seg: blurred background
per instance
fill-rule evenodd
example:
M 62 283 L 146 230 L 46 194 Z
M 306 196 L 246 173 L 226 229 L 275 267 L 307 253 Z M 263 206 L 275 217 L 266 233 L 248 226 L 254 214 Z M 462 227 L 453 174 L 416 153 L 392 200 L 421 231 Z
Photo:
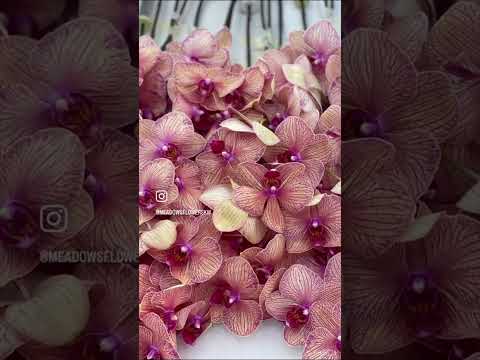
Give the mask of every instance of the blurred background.
M 254 63 L 257 58 L 266 50 L 272 48 L 278 48 L 287 42 L 289 33 L 296 30 L 301 30 L 322 19 L 327 19 L 333 22 L 340 31 L 341 0 L 169 0 L 165 1 L 149 0 L 140 0 L 140 33 L 153 36 L 161 46 L 165 46 L 170 41 L 183 39 L 195 28 L 205 28 L 214 33 L 226 26 L 230 28 L 233 36 L 233 45 L 231 51 L 232 62 L 247 66 Z

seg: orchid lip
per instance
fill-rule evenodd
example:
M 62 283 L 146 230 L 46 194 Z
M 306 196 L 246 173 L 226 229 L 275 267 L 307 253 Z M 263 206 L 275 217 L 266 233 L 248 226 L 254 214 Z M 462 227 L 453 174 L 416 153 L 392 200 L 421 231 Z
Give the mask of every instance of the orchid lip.
M 156 347 L 150 344 L 149 351 L 147 354 L 146 359 L 149 360 L 155 359 L 156 355 L 159 354 L 159 349 Z

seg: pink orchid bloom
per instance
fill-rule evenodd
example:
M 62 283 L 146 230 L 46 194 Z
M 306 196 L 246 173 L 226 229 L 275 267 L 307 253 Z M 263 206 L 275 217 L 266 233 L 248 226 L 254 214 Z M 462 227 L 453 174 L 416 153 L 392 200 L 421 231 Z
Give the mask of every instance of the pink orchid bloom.
M 220 240 L 220 244 L 224 258 L 235 257 L 233 256 L 238 256 L 245 250 L 253 246 L 238 230 L 233 232 L 222 232 Z
M 178 189 L 179 195 L 177 199 L 171 204 L 171 208 L 176 209 L 189 209 L 193 210 L 202 209 L 202 205 L 199 199 L 203 189 L 203 185 L 200 178 L 200 170 L 197 164 L 193 160 L 185 159 L 175 168 L 175 179 L 174 181 Z
M 172 112 L 165 115 L 156 121 L 144 119 L 140 121 L 139 132 L 140 143 L 139 152 L 139 164 L 141 168 L 146 162 L 160 158 L 165 158 L 170 160 L 176 164 L 181 160 L 191 158 L 200 152 L 205 146 L 205 139 L 199 134 L 195 132 L 192 122 L 184 113 L 178 112 Z
M 306 173 L 314 188 L 319 185 L 324 173 L 324 164 L 330 160 L 331 154 L 330 146 L 327 136 L 314 133 L 301 118 L 291 116 L 286 119 L 277 127 L 275 132 L 281 141 L 280 144 L 267 148 L 263 157 L 267 162 L 274 163 L 281 163 L 298 162 L 304 164 Z
M 318 110 L 310 96 L 305 90 L 297 87 L 288 85 L 279 90 L 272 100 L 268 100 L 260 104 L 256 108 L 257 110 L 265 114 L 268 121 L 267 127 L 274 131 L 282 121 L 291 116 L 301 117 L 302 119 L 312 130 L 316 128 L 319 120 L 320 115 Z
M 82 187 L 85 170 L 85 150 L 77 136 L 67 130 L 59 128 L 51 128 L 38 131 L 30 136 L 25 136 L 0 152 L 0 158 L 3 165 L 0 171 L 0 186 L 2 190 L 0 196 L 0 287 L 31 272 L 39 263 L 39 253 L 44 250 L 53 249 L 62 245 L 66 240 L 75 236 L 92 220 L 94 211 L 92 199 Z M 62 232 L 49 232 L 49 223 L 44 219 L 45 214 L 41 209 L 52 208 L 52 204 L 58 204 L 52 210 L 68 212 L 70 216 Z
M 154 40 L 147 36 L 140 37 L 139 50 L 140 63 L 139 72 L 139 106 L 142 114 L 142 118 L 147 119 L 155 119 L 162 115 L 165 111 L 167 106 L 167 93 L 166 80 L 172 70 L 173 65 L 171 57 L 166 52 L 162 52 Z
M 184 342 L 189 345 L 193 345 L 200 335 L 204 333 L 212 324 L 209 312 L 209 304 L 204 301 L 198 301 L 182 309 L 177 313 L 178 317 L 177 328 Z
M 303 359 L 323 359 L 340 360 L 341 358 L 342 341 L 341 336 L 341 309 L 340 304 L 333 305 L 329 304 L 316 303 L 311 307 L 312 319 L 310 325 L 312 330 L 307 339 L 303 355 Z
M 264 144 L 259 140 L 255 134 L 249 133 L 233 132 L 221 127 L 213 135 L 209 141 L 209 150 L 198 155 L 196 161 L 201 170 L 203 183 L 208 186 L 228 182 L 228 178 L 234 170 L 235 166 L 243 162 L 257 162 L 262 156 L 266 148 Z
M 259 247 L 251 247 L 243 251 L 240 255 L 249 261 L 257 276 L 260 285 L 264 285 L 281 263 L 284 257 L 285 252 L 285 239 L 282 234 L 277 234 L 274 238 L 270 240 L 264 249 Z
M 179 63 L 175 65 L 174 74 L 174 81 L 176 90 L 191 103 L 200 104 L 204 107 L 213 111 L 226 109 L 226 105 L 223 98 L 241 86 L 244 81 L 245 75 L 241 73 L 234 73 L 218 67 L 214 67 L 210 68 L 200 64 Z
M 174 111 L 180 111 L 186 114 L 192 121 L 195 130 L 201 134 L 205 135 L 213 129 L 216 129 L 221 121 L 231 118 L 231 114 L 228 110 L 212 111 L 207 109 L 200 104 L 191 103 L 185 99 L 181 94 L 177 94 L 172 105 Z
M 206 281 L 213 277 L 220 267 L 222 263 L 222 255 L 220 247 L 218 243 L 220 237 L 220 233 L 215 228 L 209 215 L 196 217 L 188 216 L 184 216 L 172 218 L 177 225 L 177 233 L 175 242 L 169 249 L 160 251 L 151 249 L 147 252 L 156 260 L 165 263 L 169 266 L 172 276 L 185 284 L 201 283 Z
M 141 319 L 142 321 L 139 327 L 139 360 L 143 360 L 147 359 L 149 360 L 172 359 L 172 360 L 181 359 L 176 349 L 176 345 L 172 340 L 168 331 L 165 325 L 157 314 L 153 313 L 148 313 Z
M 294 214 L 288 214 L 285 218 L 285 234 L 287 251 L 291 253 L 305 253 L 313 248 L 334 247 L 338 247 L 341 243 L 341 198 L 336 195 L 329 195 L 325 194 L 317 205 L 305 207 L 303 210 Z
M 332 160 L 337 164 L 341 164 L 341 107 L 338 105 L 330 105 L 322 114 L 318 123 L 318 127 L 317 128 L 318 132 L 324 134 L 328 136 L 331 144 L 332 156 Z
M 141 301 L 139 310 L 141 319 L 146 314 L 153 312 L 159 316 L 165 325 L 168 331 L 173 332 L 176 330 L 178 317 L 177 312 L 181 307 L 189 302 L 192 294 L 192 288 L 189 286 L 178 285 L 161 291 L 151 291 L 145 294 Z
M 260 99 L 264 85 L 265 81 L 264 76 L 261 70 L 257 67 L 253 67 L 243 71 L 244 76 L 244 80 L 242 84 L 236 89 L 232 92 L 225 96 L 225 103 L 233 107 L 238 110 L 243 110 L 252 106 L 256 102 Z
M 285 340 L 291 345 L 295 346 L 305 344 L 309 332 L 312 319 L 316 314 L 312 312 L 312 307 L 317 301 L 321 301 L 324 294 L 324 282 L 321 276 L 303 265 L 297 264 L 287 269 L 280 280 L 279 286 L 279 290 L 272 293 L 267 297 L 265 304 L 268 313 L 274 318 L 285 323 L 286 327 L 284 333 Z
M 306 204 L 310 202 L 313 196 L 313 188 L 308 177 L 305 176 L 305 165 L 298 163 L 294 163 L 282 164 L 274 169 L 267 169 L 264 165 L 253 163 L 242 163 L 236 167 L 231 179 L 235 182 L 234 191 L 234 201 L 236 205 L 251 215 L 257 217 L 261 217 L 266 226 L 274 231 L 282 233 L 285 227 L 285 213 L 290 212 L 295 213 L 303 209 Z
M 258 297 L 258 279 L 253 269 L 246 259 L 238 256 L 225 260 L 222 266 L 209 286 L 211 309 L 224 324 L 226 328 L 236 335 L 245 336 L 252 334 L 260 324 L 262 317 L 262 311 L 260 306 L 256 300 Z
M 178 195 L 178 189 L 174 182 L 175 174 L 175 168 L 172 162 L 166 159 L 156 159 L 156 160 L 149 162 L 140 169 L 139 184 L 139 221 L 140 225 L 153 218 L 157 209 L 163 208 L 177 199 Z M 163 202 L 158 201 L 160 192 L 161 193 Z
M 259 66 L 263 72 L 269 74 L 268 78 L 273 82 L 274 88 L 275 91 L 279 91 L 287 82 L 284 74 L 282 68 L 283 65 L 292 63 L 294 59 L 291 58 L 289 52 L 275 49 L 272 49 L 265 52 L 262 56 L 257 62 L 256 66 Z
M 177 285 L 181 284 L 179 281 L 171 276 L 169 268 L 166 264 L 161 263 L 157 261 L 152 261 L 151 264 L 141 263 L 139 266 L 139 300 L 141 301 L 145 294 L 151 291 L 157 291 L 164 290 Z
M 332 24 L 328 21 L 319 21 L 308 28 L 305 32 L 301 31 L 298 31 L 291 33 L 289 39 L 291 47 L 305 54 L 309 59 L 315 72 L 324 76 L 326 67 L 330 57 L 340 49 L 341 43 L 340 38 Z
M 181 43 L 173 43 L 168 48 L 169 51 L 174 53 L 178 56 L 181 55 L 181 61 L 186 62 L 197 63 L 212 67 L 223 67 L 229 60 L 229 52 L 223 47 L 218 38 L 205 29 L 196 29 Z

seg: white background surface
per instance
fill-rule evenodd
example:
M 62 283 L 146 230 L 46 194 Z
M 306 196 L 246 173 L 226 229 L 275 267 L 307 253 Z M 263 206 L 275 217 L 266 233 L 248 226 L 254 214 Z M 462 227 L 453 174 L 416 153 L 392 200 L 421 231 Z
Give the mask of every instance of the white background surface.
M 195 359 L 280 359 L 301 359 L 303 350 L 303 347 L 290 347 L 283 338 L 283 325 L 276 320 L 270 319 L 263 322 L 253 335 L 246 337 L 240 337 L 232 334 L 222 326 L 217 325 L 207 330 L 197 341 L 193 346 L 185 345 L 179 338 L 178 347 L 179 353 L 184 360 Z

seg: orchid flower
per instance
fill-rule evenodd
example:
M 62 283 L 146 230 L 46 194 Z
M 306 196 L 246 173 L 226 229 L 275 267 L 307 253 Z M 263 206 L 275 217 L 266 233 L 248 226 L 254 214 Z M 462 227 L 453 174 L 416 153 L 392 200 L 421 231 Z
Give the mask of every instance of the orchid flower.
M 222 128 L 217 130 L 209 140 L 209 150 L 198 155 L 196 161 L 202 173 L 202 182 L 208 186 L 228 182 L 228 176 L 232 173 L 235 166 L 243 162 L 257 162 L 262 156 L 265 150 L 265 146 L 254 134 L 235 132 Z
M 200 152 L 205 147 L 205 139 L 200 135 L 195 133 L 193 125 L 191 121 L 184 113 L 178 112 L 173 112 L 165 115 L 156 121 L 144 119 L 140 121 L 139 135 L 140 137 L 139 160 L 139 166 L 142 167 L 147 162 L 155 159 L 162 158 L 168 159 L 176 165 L 180 160 L 191 158 Z
M 236 167 L 232 178 L 234 182 L 234 201 L 236 205 L 251 215 L 261 217 L 266 226 L 275 231 L 279 232 L 283 232 L 285 227 L 285 212 L 296 212 L 302 209 L 313 197 L 313 188 L 309 179 L 305 177 L 305 165 L 298 163 L 294 163 L 282 164 L 275 168 L 269 170 L 262 165 L 253 163 L 242 163 Z
M 180 281 L 184 284 L 201 283 L 206 281 L 213 277 L 220 267 L 222 263 L 222 254 L 218 242 L 220 234 L 214 227 L 210 216 L 206 215 L 194 218 L 190 216 L 178 217 L 174 218 L 176 225 L 176 235 L 175 242 L 166 250 L 160 250 L 150 249 L 148 252 L 153 258 L 168 265 L 170 269 L 172 276 Z M 168 236 L 164 233 L 159 231 L 158 236 Z
M 298 162 L 304 164 L 306 173 L 310 179 L 313 187 L 317 187 L 322 179 L 324 170 L 324 164 L 330 160 L 331 152 L 327 137 L 323 135 L 317 135 L 298 117 L 287 117 L 276 129 L 276 134 L 282 142 L 277 145 L 267 148 L 263 158 L 270 163 L 283 163 Z
M 316 316 L 316 313 L 312 313 L 312 307 L 317 301 L 321 301 L 324 294 L 324 283 L 321 276 L 306 267 L 302 265 L 296 264 L 287 269 L 280 280 L 279 286 L 279 290 L 272 293 L 267 297 L 265 302 L 266 308 L 269 314 L 276 319 L 285 323 L 284 338 L 291 345 L 299 345 L 304 344 L 307 338 L 312 318 Z
M 312 248 L 333 247 L 338 247 L 341 243 L 341 200 L 339 196 L 335 195 L 323 195 L 318 204 L 313 206 L 308 206 L 298 213 L 293 215 L 287 215 L 284 235 L 286 240 L 287 251 L 293 253 L 302 253 L 311 250 Z

